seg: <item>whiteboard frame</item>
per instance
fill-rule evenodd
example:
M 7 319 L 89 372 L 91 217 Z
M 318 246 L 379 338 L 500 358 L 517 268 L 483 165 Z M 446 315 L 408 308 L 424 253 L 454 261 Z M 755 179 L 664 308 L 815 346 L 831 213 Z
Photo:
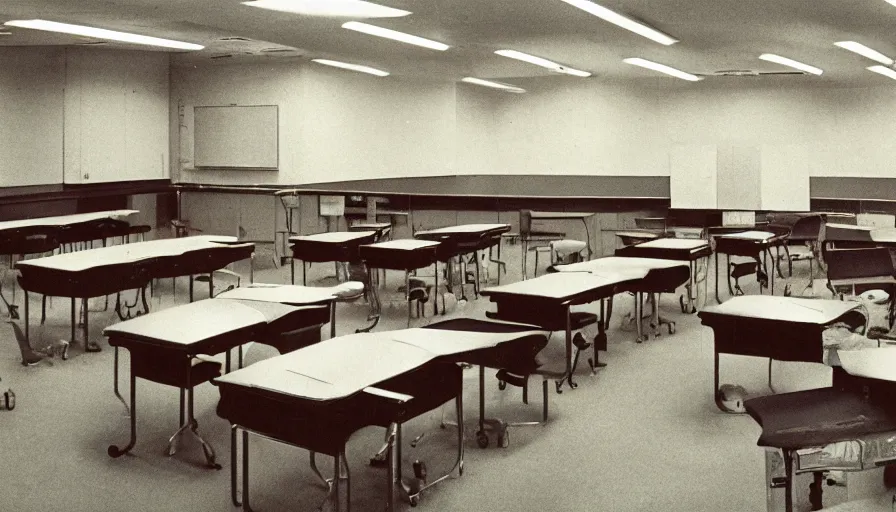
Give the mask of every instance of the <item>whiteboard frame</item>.
M 279 171 L 280 163 L 279 143 L 280 141 L 280 128 L 279 105 L 275 104 L 255 104 L 249 105 L 227 104 L 221 105 L 194 105 L 193 110 L 192 137 L 194 168 L 201 171 L 212 170 L 239 171 Z M 259 107 L 273 107 L 276 113 L 276 135 L 275 139 L 276 149 L 276 165 L 272 167 L 260 166 L 231 166 L 209 165 L 200 165 L 196 160 L 196 113 L 198 109 L 215 108 L 256 108 Z

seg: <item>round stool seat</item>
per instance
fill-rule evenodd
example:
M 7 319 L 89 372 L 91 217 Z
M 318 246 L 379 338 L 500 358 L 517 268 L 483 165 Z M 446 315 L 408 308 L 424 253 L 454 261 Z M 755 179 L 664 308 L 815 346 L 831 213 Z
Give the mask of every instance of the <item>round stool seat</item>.
M 560 240 L 558 241 L 552 241 L 551 244 L 552 250 L 560 256 L 564 256 L 581 252 L 585 250 L 587 246 L 586 242 L 575 240 Z
M 336 286 L 334 291 L 337 298 L 342 299 L 347 299 L 357 297 L 364 293 L 365 287 L 362 282 L 354 281 L 347 281 Z

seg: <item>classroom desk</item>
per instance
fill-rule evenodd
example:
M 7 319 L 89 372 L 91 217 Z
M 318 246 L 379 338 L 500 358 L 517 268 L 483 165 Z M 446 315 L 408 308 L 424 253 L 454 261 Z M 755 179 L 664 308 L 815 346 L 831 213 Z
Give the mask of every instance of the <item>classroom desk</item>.
M 567 265 L 558 265 L 553 268 L 558 272 L 585 272 L 600 276 L 623 275 L 639 275 L 639 279 L 626 281 L 617 288 L 617 292 L 629 292 L 635 294 L 636 342 L 641 343 L 649 338 L 643 333 L 642 323 L 643 313 L 643 296 L 647 294 L 652 295 L 662 293 L 674 292 L 679 286 L 690 281 L 690 266 L 681 261 L 636 257 L 611 256 Z M 658 309 L 658 300 L 654 298 L 651 316 L 651 325 L 654 329 L 654 336 L 659 337 L 660 319 Z M 612 314 L 612 297 L 609 297 L 609 305 L 604 322 L 604 328 L 608 328 L 609 320 Z M 669 333 L 674 333 L 674 322 L 669 322 Z
M 730 259 L 731 255 L 749 257 L 755 259 L 758 267 L 760 286 L 760 294 L 763 287 L 762 283 L 767 281 L 770 293 L 774 294 L 775 273 L 768 268 L 768 261 L 770 257 L 775 265 L 775 270 L 780 274 L 777 258 L 770 255 L 770 248 L 786 244 L 787 234 L 764 231 L 751 231 L 747 231 L 712 235 L 712 242 L 714 246 L 715 258 L 715 291 L 717 303 L 722 304 L 719 295 L 719 254 L 726 254 L 726 277 L 730 294 L 734 295 L 735 291 L 732 287 L 729 274 L 730 268 Z
M 601 300 L 601 313 L 596 322 L 599 330 L 598 339 L 605 340 L 604 301 L 647 275 L 644 269 L 628 269 L 602 273 L 582 272 L 562 272 L 547 274 L 528 280 L 486 289 L 480 293 L 497 304 L 498 308 L 495 318 L 507 321 L 535 325 L 551 331 L 565 331 L 566 353 L 566 368 L 564 374 L 556 383 L 556 391 L 560 393 L 564 381 L 568 382 L 571 389 L 578 386 L 573 380 L 574 367 L 573 354 L 573 324 L 576 319 L 571 307 Z M 594 356 L 590 362 L 593 374 L 598 362 L 598 344 L 596 340 L 593 346 Z
M 699 298 L 698 280 L 698 262 L 705 259 L 708 264 L 708 259 L 713 254 L 709 241 L 692 239 L 661 238 L 621 248 L 616 250 L 616 255 L 625 257 L 661 259 L 688 262 L 690 273 L 687 285 L 687 302 L 684 295 L 679 297 L 681 312 L 696 313 L 696 304 Z M 706 275 L 703 279 L 704 287 L 704 296 L 706 293 Z
M 312 306 L 317 305 L 326 306 L 330 314 L 330 338 L 336 337 L 336 325 L 335 304 L 341 300 L 349 300 L 359 297 L 359 291 L 353 287 L 344 285 L 329 287 L 312 287 L 292 285 L 266 284 L 254 283 L 248 286 L 236 288 L 219 294 L 215 298 L 237 300 L 247 300 L 276 303 L 294 306 Z M 354 283 L 361 287 L 361 283 Z
M 68 227 L 100 220 L 124 220 L 133 215 L 140 212 L 136 210 L 111 210 L 107 211 L 76 214 L 7 221 L 0 222 L 0 237 L 3 232 L 32 227 L 53 228 L 59 228 Z
M 196 360 L 197 356 L 227 353 L 227 371 L 230 366 L 230 350 L 251 341 L 268 344 L 283 352 L 291 350 L 292 344 L 282 338 L 289 333 L 318 329 L 316 335 L 305 341 L 312 343 L 320 340 L 319 327 L 329 320 L 329 310 L 324 306 L 295 307 L 266 301 L 214 298 L 169 308 L 110 326 L 103 331 L 111 346 L 115 347 L 115 395 L 124 402 L 118 391 L 118 347 L 127 348 L 131 356 L 130 373 L 130 403 L 126 405 L 130 414 L 130 441 L 125 447 L 109 446 L 108 455 L 117 458 L 132 450 L 136 444 L 136 378 L 181 388 L 180 429 L 169 439 L 168 456 L 175 454 L 175 440 L 189 429 L 201 443 L 209 468 L 222 469 L 216 462 L 214 450 L 198 433 L 198 424 L 193 413 L 193 387 L 209 380 L 220 373 L 220 365 Z M 184 397 L 185 391 L 188 397 L 185 410 Z
M 192 237 L 154 240 L 87 250 L 19 262 L 16 268 L 21 272 L 18 281 L 25 293 L 25 337 L 29 337 L 29 292 L 50 296 L 67 297 L 71 299 L 71 336 L 74 343 L 76 324 L 75 300 L 81 298 L 85 309 L 83 329 L 85 349 L 92 352 L 99 351 L 100 346 L 89 340 L 87 299 L 115 293 L 120 295 L 115 307 L 122 320 L 131 314 L 130 309 L 137 305 L 123 305 L 128 309 L 127 314 L 121 310 L 120 292 L 133 289 L 138 290 L 145 313 L 149 311 L 144 289 L 155 279 L 190 276 L 190 297 L 192 302 L 192 275 L 210 273 L 209 290 L 211 297 L 214 283 L 213 272 L 235 262 L 253 257 L 254 245 L 250 243 L 239 243 L 235 237 L 205 235 Z
M 863 306 L 859 303 L 834 300 L 753 295 L 733 297 L 721 305 L 707 307 L 698 313 L 703 325 L 712 328 L 714 337 L 713 397 L 718 409 L 728 412 L 721 401 L 719 390 L 719 354 L 727 354 L 769 358 L 768 383 L 770 389 L 774 390 L 771 380 L 772 364 L 773 360 L 823 363 L 824 355 L 822 333 L 832 323 L 844 322 L 857 327 L 866 325 L 868 320 L 862 310 Z
M 328 232 L 290 237 L 289 241 L 292 245 L 293 258 L 291 262 L 291 283 L 295 285 L 295 272 L 294 263 L 296 259 L 302 261 L 303 279 L 302 284 L 306 286 L 306 263 L 310 262 L 361 263 L 359 246 L 374 243 L 378 235 L 377 231 L 360 231 L 350 232 Z
M 533 339 L 546 334 L 538 329 L 510 332 L 468 331 L 447 324 L 444 329 L 428 328 L 355 334 L 324 341 L 294 352 L 263 361 L 212 380 L 222 395 L 216 412 L 232 424 L 232 456 L 231 494 L 234 504 L 249 509 L 248 458 L 248 432 L 310 450 L 312 468 L 319 477 L 314 457 L 317 452 L 334 458 L 335 477 L 332 482 L 323 479 L 338 510 L 341 502 L 341 482 L 345 481 L 350 503 L 350 475 L 345 457 L 346 444 L 353 433 L 367 425 L 388 428 L 387 510 L 393 510 L 395 487 L 415 506 L 423 491 L 442 481 L 456 471 L 463 472 L 464 437 L 462 428 L 458 429 L 457 458 L 452 468 L 441 477 L 428 480 L 422 488 L 411 490 L 401 479 L 401 424 L 450 400 L 455 400 L 459 425 L 463 423 L 463 377 L 458 362 L 502 366 L 521 357 L 534 358 Z M 236 429 L 242 430 L 242 501 L 236 495 Z M 356 356 L 346 359 L 347 352 Z M 382 363 L 371 365 L 370 360 Z
M 405 275 L 404 283 L 408 312 L 408 328 L 411 320 L 410 272 L 435 265 L 434 280 L 434 288 L 438 294 L 438 263 L 442 244 L 436 241 L 400 239 L 359 246 L 360 258 L 368 268 L 371 276 L 376 274 L 375 269 L 404 271 Z M 378 293 L 374 292 L 372 296 L 372 302 L 375 306 L 373 315 L 378 319 L 381 309 Z M 437 299 L 433 296 L 433 314 L 438 315 Z M 373 282 L 370 287 L 375 290 L 378 285 Z
M 460 259 L 467 254 L 473 254 L 477 256 L 474 258 L 476 270 L 474 288 L 474 297 L 478 297 L 481 283 L 480 274 L 480 264 L 477 251 L 488 249 L 490 252 L 492 247 L 498 246 L 498 253 L 500 258 L 501 235 L 510 231 L 511 227 L 507 224 L 467 224 L 416 232 L 414 238 L 422 240 L 437 241 L 441 244 L 438 250 L 438 260 L 446 262 L 447 266 L 448 285 L 453 288 L 453 269 L 452 262 L 456 259 Z M 464 263 L 461 259 L 459 266 L 462 272 L 461 283 L 463 299 L 465 299 L 465 292 L 462 285 L 466 279 Z M 499 277 L 501 268 L 499 263 Z
M 858 471 L 896 462 L 896 445 L 893 441 L 896 430 L 896 408 L 893 404 L 896 396 L 896 384 L 891 380 L 850 374 L 852 370 L 845 366 L 833 370 L 833 383 L 830 387 L 755 398 L 745 401 L 746 412 L 763 428 L 757 445 L 782 450 L 784 463 L 785 511 L 794 511 L 794 477 L 796 471 L 812 471 L 815 477 L 815 493 L 810 492 L 810 503 L 814 510 L 820 510 L 823 505 L 822 473 L 828 468 L 850 471 Z M 838 453 L 837 447 L 860 445 L 858 457 L 827 457 L 800 450 L 825 449 L 831 453 Z M 853 357 L 866 357 L 876 350 L 894 350 L 890 348 L 851 351 Z

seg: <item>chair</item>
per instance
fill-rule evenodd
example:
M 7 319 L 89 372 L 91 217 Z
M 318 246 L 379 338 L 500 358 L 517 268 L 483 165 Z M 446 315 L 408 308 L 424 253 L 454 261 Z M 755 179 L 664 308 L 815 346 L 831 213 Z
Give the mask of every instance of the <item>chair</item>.
M 567 234 L 562 232 L 538 231 L 532 229 L 532 210 L 520 210 L 520 220 L 519 239 L 521 243 L 522 251 L 522 279 L 526 280 L 528 275 L 527 266 L 527 255 L 529 250 L 533 250 L 537 252 L 549 252 L 551 247 L 543 245 L 536 245 L 529 247 L 529 243 L 540 244 L 548 243 L 555 241 L 563 240 Z M 537 274 L 537 258 L 536 260 L 536 276 Z
M 289 254 L 288 241 L 291 236 L 299 234 L 294 221 L 294 212 L 301 209 L 301 200 L 298 195 L 284 194 L 278 194 L 285 213 L 286 229 L 276 231 L 275 251 L 276 255 L 275 259 L 277 259 L 280 265 L 284 265 L 291 257 Z

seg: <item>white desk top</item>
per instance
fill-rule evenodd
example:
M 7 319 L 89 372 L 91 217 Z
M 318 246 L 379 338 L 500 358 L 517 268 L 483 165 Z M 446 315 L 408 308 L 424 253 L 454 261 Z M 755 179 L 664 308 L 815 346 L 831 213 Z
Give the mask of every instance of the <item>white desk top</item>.
M 68 215 L 16 220 L 10 221 L 0 222 L 0 231 L 5 230 L 36 226 L 63 226 L 103 219 L 109 219 L 120 220 L 140 212 L 136 210 L 114 210 L 108 211 Z
M 482 290 L 481 294 L 487 296 L 492 293 L 501 293 L 558 299 L 562 299 L 608 286 L 636 279 L 643 279 L 647 274 L 646 266 L 641 268 L 619 269 L 582 272 L 561 272 L 553 274 L 547 274 L 531 279 L 500 286 L 493 287 Z
M 890 346 L 885 346 L 877 348 L 869 348 L 858 350 L 837 350 L 837 355 L 843 369 L 851 375 L 869 378 L 891 381 L 896 381 L 896 347 Z
M 509 228 L 509 224 L 468 224 L 464 225 L 452 226 L 417 232 L 415 236 L 432 234 L 439 235 L 443 234 L 446 235 L 463 233 L 464 234 L 485 233 L 491 231 Z
M 296 305 L 309 304 L 318 304 L 336 299 L 339 286 L 329 287 L 313 287 L 293 285 L 271 285 L 257 286 L 251 285 L 246 287 L 239 287 L 220 294 L 215 298 L 224 299 L 236 299 L 267 302 Z
M 826 223 L 826 227 L 830 227 L 838 229 L 858 231 L 865 231 L 869 232 L 879 228 L 872 227 L 868 226 L 862 226 L 846 224 L 830 223 Z
M 293 352 L 259 362 L 216 379 L 216 381 L 269 390 L 287 395 L 317 400 L 327 400 L 345 397 L 417 368 L 440 356 L 493 347 L 501 343 L 520 338 L 528 333 L 477 333 L 432 329 L 406 329 L 408 330 L 352 334 L 327 340 Z M 531 333 L 545 333 L 541 329 Z
M 218 242 L 231 243 L 238 241 L 236 237 L 227 236 L 203 235 L 181 238 L 163 239 L 105 247 L 68 253 L 47 257 L 22 261 L 17 263 L 17 267 L 32 266 L 74 272 L 105 265 L 132 263 L 157 257 L 176 256 L 196 250 L 230 247 L 234 245 L 224 245 Z M 240 247 L 254 246 L 250 243 L 236 245 Z
M 834 321 L 851 310 L 861 310 L 861 304 L 856 302 L 822 299 L 810 299 L 762 295 L 745 295 L 731 298 L 722 304 L 705 307 L 703 312 L 732 316 L 782 321 L 788 321 L 824 325 Z
M 870 235 L 873 242 L 884 243 L 896 243 L 896 228 L 878 228 L 871 231 Z
M 581 220 L 595 215 L 595 212 L 547 212 L 531 211 L 531 219 L 544 219 L 567 220 Z
M 396 250 L 414 250 L 437 246 L 440 245 L 440 242 L 424 240 L 406 239 L 401 239 L 397 240 L 394 240 L 366 245 L 364 247 L 370 248 Z
M 765 241 L 775 237 L 774 233 L 762 231 L 745 231 L 747 232 L 734 233 L 719 235 L 715 236 L 718 238 L 741 239 L 748 240 Z
M 643 272 L 645 276 L 650 270 L 671 268 L 676 267 L 684 267 L 689 268 L 689 263 L 680 261 L 672 260 L 645 258 L 611 256 L 567 265 L 558 265 L 554 268 L 560 272 L 585 272 L 602 274 L 617 273 Z
M 386 222 L 379 223 L 375 222 L 371 223 L 364 222 L 362 223 L 353 224 L 350 228 L 354 229 L 379 230 L 390 228 L 393 224 Z
M 290 237 L 288 241 L 292 242 L 305 241 L 327 243 L 343 243 L 371 236 L 376 235 L 376 231 L 352 231 L 350 232 L 329 232 L 310 235 L 302 235 Z
M 659 238 L 659 239 L 646 242 L 637 245 L 637 247 L 664 249 L 681 249 L 695 251 L 706 248 L 709 244 L 708 240 L 672 238 Z
M 189 345 L 229 333 L 241 329 L 271 322 L 298 309 L 293 307 L 275 303 L 250 301 L 226 300 L 215 298 L 168 308 L 116 324 L 104 329 L 104 333 L 107 337 L 115 335 L 130 335 L 159 340 L 174 344 Z

